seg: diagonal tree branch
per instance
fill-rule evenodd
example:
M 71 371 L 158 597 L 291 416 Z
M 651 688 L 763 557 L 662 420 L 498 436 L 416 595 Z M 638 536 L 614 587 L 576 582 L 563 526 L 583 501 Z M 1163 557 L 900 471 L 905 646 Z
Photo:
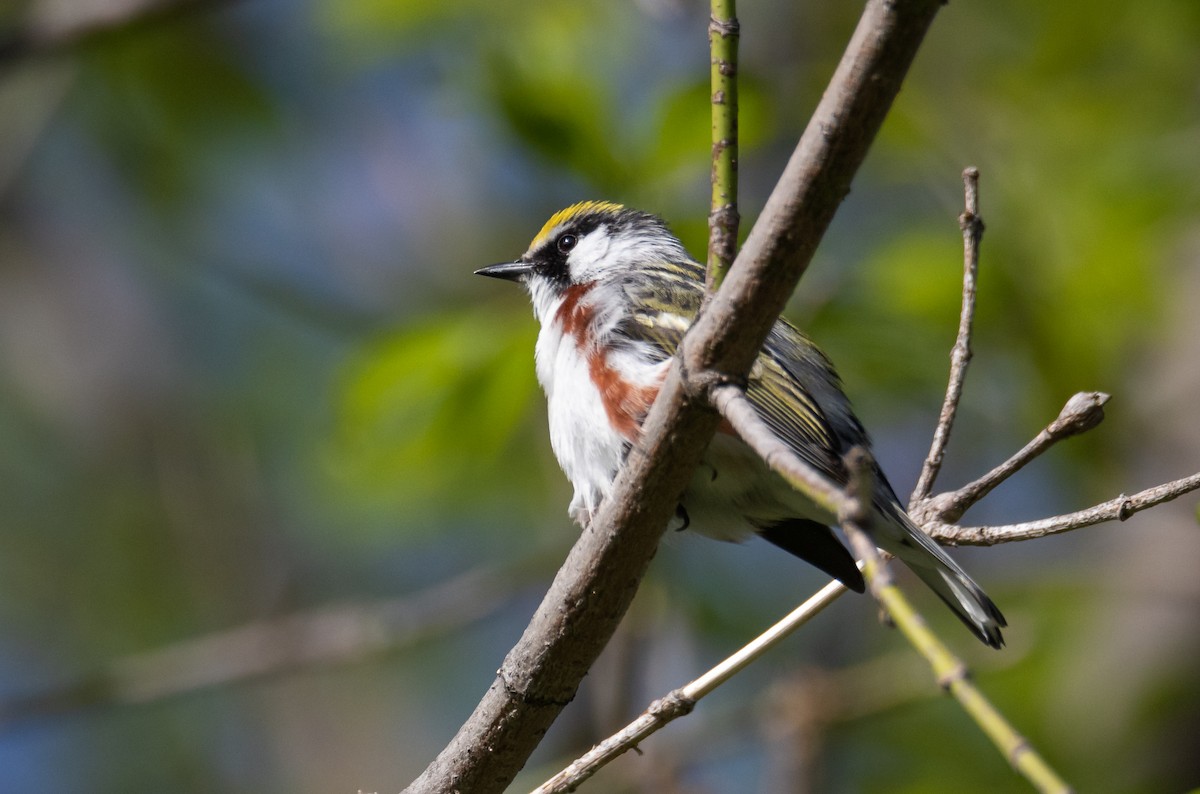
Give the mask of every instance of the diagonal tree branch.
M 873 0 L 869 2 L 836 73 L 764 210 L 719 292 L 689 332 L 643 427 L 642 443 L 631 451 L 610 495 L 571 552 L 525 632 L 504 661 L 493 684 L 459 732 L 407 791 L 413 792 L 500 791 L 512 780 L 579 684 L 627 609 L 674 508 L 719 420 L 705 398 L 706 389 L 724 379 L 742 379 L 806 267 L 873 140 L 941 3 L 937 0 Z
M 929 664 L 939 685 L 958 701 L 961 707 L 988 737 L 1015 770 L 1029 781 L 1038 791 L 1050 794 L 1070 794 L 1072 789 L 1042 757 L 1028 740 L 1023 737 L 972 681 L 967 667 L 929 628 L 888 574 L 886 565 L 874 545 L 867 536 L 860 521 L 870 513 L 864 511 L 857 516 L 847 515 L 842 526 L 855 549 L 864 557 L 864 574 L 870 584 L 870 590 L 890 619 Z M 869 466 L 852 467 L 852 471 L 867 471 Z
M 713 405 L 743 441 L 794 488 L 833 515 L 839 515 L 849 508 L 849 501 L 841 488 L 798 457 L 787 443 L 779 439 L 758 413 L 743 389 L 732 384 L 720 384 L 711 390 Z

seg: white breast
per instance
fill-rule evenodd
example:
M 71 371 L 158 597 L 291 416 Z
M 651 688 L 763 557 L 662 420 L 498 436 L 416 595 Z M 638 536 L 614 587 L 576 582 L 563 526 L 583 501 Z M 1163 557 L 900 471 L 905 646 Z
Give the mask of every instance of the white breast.
M 576 490 L 568 511 L 574 520 L 585 525 L 610 489 L 622 460 L 625 441 L 608 421 L 599 390 L 593 385 L 586 357 L 578 348 L 573 337 L 562 334 L 552 323 L 543 324 L 536 346 L 536 365 L 538 378 L 547 396 L 551 445 L 560 465 Z

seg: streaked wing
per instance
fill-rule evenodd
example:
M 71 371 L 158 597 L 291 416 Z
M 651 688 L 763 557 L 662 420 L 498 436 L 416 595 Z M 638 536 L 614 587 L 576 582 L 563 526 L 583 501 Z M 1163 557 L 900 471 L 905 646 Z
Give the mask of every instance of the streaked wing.
M 635 309 L 632 315 L 618 324 L 616 333 L 632 342 L 650 344 L 664 359 L 674 355 L 685 333 L 695 317 L 703 297 L 703 271 L 697 263 L 689 262 L 681 265 L 667 264 L 646 266 L 638 271 L 636 280 L 630 280 L 622 285 Z
M 769 336 L 767 350 L 760 354 L 750 375 L 747 395 L 764 421 L 800 458 L 837 483 L 845 483 L 847 475 L 841 457 L 857 440 L 849 438 L 861 433 L 861 428 L 849 413 L 848 406 L 839 412 L 839 403 L 845 404 L 837 377 L 827 359 L 795 329 L 781 321 L 774 326 Z M 843 426 L 846 418 L 853 423 L 850 427 Z M 839 419 L 843 419 L 843 425 L 834 424 Z
M 771 330 L 766 351 L 761 353 L 749 376 L 747 396 L 767 425 L 802 459 L 839 484 L 846 482 L 846 473 L 841 456 L 855 444 L 867 443 L 866 435 L 841 390 L 839 379 L 827 358 L 794 327 L 781 319 Z M 703 295 L 703 269 L 696 263 L 651 266 L 639 272 L 637 280 L 623 285 L 637 311 L 616 328 L 619 335 L 635 343 L 648 343 L 665 358 L 674 354 L 700 306 Z

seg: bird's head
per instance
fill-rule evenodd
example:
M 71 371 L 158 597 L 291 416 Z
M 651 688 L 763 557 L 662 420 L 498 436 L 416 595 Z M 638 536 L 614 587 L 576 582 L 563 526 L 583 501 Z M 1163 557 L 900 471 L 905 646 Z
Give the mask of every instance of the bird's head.
M 587 201 L 573 205 L 554 214 L 534 237 L 527 251 L 516 260 L 493 265 L 477 270 L 476 274 L 520 282 L 530 291 L 536 304 L 556 302 L 569 288 L 631 277 L 650 264 L 685 261 L 690 259 L 680 242 L 657 216 L 609 202 Z

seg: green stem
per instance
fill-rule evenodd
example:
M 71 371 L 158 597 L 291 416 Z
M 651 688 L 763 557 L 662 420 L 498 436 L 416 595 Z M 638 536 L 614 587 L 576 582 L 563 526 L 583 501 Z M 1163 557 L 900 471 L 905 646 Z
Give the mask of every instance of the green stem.
M 712 160 L 711 179 L 712 189 L 709 222 L 709 240 L 706 285 L 710 293 L 720 285 L 736 254 L 739 219 L 737 207 L 738 130 L 737 61 L 739 30 L 734 0 L 712 0 L 709 33 L 711 69 L 711 128 Z
M 930 664 L 937 680 L 958 702 L 996 746 L 1017 772 L 1026 778 L 1038 791 L 1056 794 L 1069 794 L 1072 790 L 1045 761 L 1027 739 L 1020 735 L 1004 716 L 971 681 L 966 666 L 939 639 L 894 584 L 877 582 L 883 564 L 877 555 L 866 561 L 864 572 L 873 592 L 892 620 L 909 641 Z

